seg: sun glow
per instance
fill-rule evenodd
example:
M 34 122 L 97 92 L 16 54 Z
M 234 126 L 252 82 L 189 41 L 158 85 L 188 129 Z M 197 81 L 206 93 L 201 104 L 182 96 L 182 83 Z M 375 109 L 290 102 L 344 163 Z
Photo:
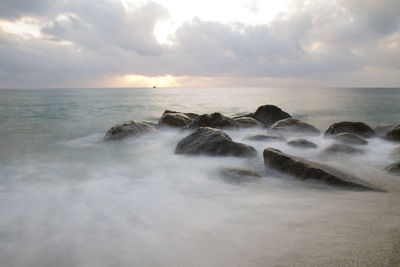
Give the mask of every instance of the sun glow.
M 118 86 L 125 87 L 154 87 L 152 86 L 159 87 L 173 87 L 178 86 L 178 82 L 177 82 L 175 77 L 170 75 L 160 76 L 151 77 L 142 75 L 138 75 L 130 74 L 129 75 L 125 75 L 121 77 L 118 77 L 116 82 L 114 83 Z
M 34 19 L 28 18 L 23 18 L 19 20 L 14 22 L 10 21 L 0 21 L 0 26 L 5 33 L 12 34 L 20 36 L 24 38 L 37 38 L 41 36 L 40 27 L 36 22 Z

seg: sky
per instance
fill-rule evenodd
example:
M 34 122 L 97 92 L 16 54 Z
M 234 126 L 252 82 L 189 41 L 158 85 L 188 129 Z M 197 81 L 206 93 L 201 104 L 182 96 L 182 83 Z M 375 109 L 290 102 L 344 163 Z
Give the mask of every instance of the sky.
M 275 1 L 259 0 L 157 0 L 153 1 L 135 0 L 0 0 L 0 88 L 142 87 L 152 86 L 165 87 L 269 86 L 380 87 L 400 87 L 400 0 L 284 0 Z

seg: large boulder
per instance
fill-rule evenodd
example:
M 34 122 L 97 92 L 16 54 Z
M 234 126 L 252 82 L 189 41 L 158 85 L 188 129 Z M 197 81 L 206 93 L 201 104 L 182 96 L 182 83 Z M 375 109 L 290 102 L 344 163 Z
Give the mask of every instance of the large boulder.
M 109 129 L 106 134 L 104 138 L 106 140 L 117 140 L 125 138 L 131 136 L 136 136 L 156 131 L 154 127 L 149 124 L 150 123 L 139 121 L 132 121 L 119 125 L 117 125 Z
M 314 143 L 305 139 L 296 139 L 288 142 L 286 143 L 290 146 L 304 148 L 317 148 L 317 145 Z
M 235 142 L 225 133 L 223 131 L 208 127 L 200 127 L 194 132 L 188 136 L 183 139 L 177 144 L 175 152 L 177 154 L 192 154 L 196 155 L 201 154 L 216 156 L 234 156 L 245 157 L 254 156 L 257 154 L 256 150 L 252 147 L 244 144 Z
M 400 123 L 398 124 L 393 126 L 387 133 L 387 138 L 388 138 L 395 141 L 400 141 Z
M 241 118 L 237 118 L 233 119 L 237 122 L 237 127 L 240 128 L 247 128 L 258 127 L 262 126 L 260 122 L 251 117 L 239 117 Z
M 375 135 L 375 134 L 371 127 L 362 122 L 354 122 L 345 121 L 341 122 L 338 122 L 333 124 L 326 130 L 325 135 L 336 135 L 340 133 L 351 133 L 359 135 L 363 137 L 371 137 Z
M 332 144 L 323 150 L 322 153 L 326 155 L 330 155 L 347 154 L 362 154 L 363 152 L 363 151 L 357 148 L 352 147 L 348 145 L 342 144 Z
M 383 125 L 379 125 L 373 128 L 374 133 L 375 131 L 376 136 L 385 138 L 388 132 L 394 125 L 395 124 L 381 124 Z
M 361 137 L 357 135 L 349 133 L 341 133 L 337 135 L 333 138 L 337 141 L 348 144 L 363 145 L 367 145 L 368 143 L 368 141 Z
M 356 190 L 362 190 L 383 191 L 366 182 L 351 175 L 345 173 L 335 168 L 322 164 L 310 161 L 297 157 L 283 153 L 277 149 L 267 148 L 263 151 L 264 162 L 267 168 L 272 168 L 295 177 L 302 180 L 312 179 L 321 181 L 334 186 L 343 187 Z
M 285 118 L 287 119 L 280 120 L 274 123 L 270 128 L 271 131 L 273 131 L 285 133 L 298 133 L 312 135 L 318 135 L 321 133 L 318 129 L 311 125 L 294 118 Z
M 189 129 L 196 129 L 200 127 L 209 127 L 218 129 L 225 128 L 236 128 L 238 123 L 234 120 L 221 114 L 222 113 L 214 112 L 216 113 L 209 114 L 205 114 L 198 116 L 192 120 L 192 121 L 189 126 Z
M 398 163 L 394 163 L 390 165 L 383 169 L 388 173 L 394 175 L 400 176 L 400 162 L 396 162 Z
M 167 110 L 163 113 L 163 114 L 159 120 L 159 125 L 162 126 L 168 126 L 181 128 L 185 127 L 189 125 L 196 114 L 190 113 L 184 113 Z
M 257 120 L 261 122 L 267 127 L 271 126 L 271 125 L 280 120 L 292 117 L 286 112 L 282 110 L 278 107 L 274 105 L 264 105 L 259 107 L 258 108 L 253 117 Z

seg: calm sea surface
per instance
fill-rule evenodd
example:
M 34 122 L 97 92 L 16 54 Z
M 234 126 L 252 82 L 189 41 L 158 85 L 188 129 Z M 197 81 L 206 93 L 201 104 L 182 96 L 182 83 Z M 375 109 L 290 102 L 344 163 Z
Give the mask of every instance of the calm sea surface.
M 247 111 L 255 111 L 259 105 L 275 104 L 295 117 L 310 123 L 324 131 L 331 123 L 344 120 L 361 121 L 371 125 L 400 122 L 400 88 L 189 88 L 135 88 L 131 89 L 88 89 L 0 90 L 0 265 L 13 266 L 259 266 L 327 265 L 396 266 L 399 251 L 400 199 L 400 179 L 386 174 L 380 170 L 394 161 L 388 156 L 396 144 L 375 138 L 371 139 L 362 156 L 333 158 L 328 163 L 387 189 L 389 193 L 352 192 L 323 188 L 266 173 L 262 160 L 262 150 L 269 145 L 285 152 L 318 161 L 321 150 L 332 142 L 320 136 L 310 138 L 320 147 L 312 153 L 288 147 L 285 143 L 246 142 L 258 149 L 259 157 L 253 161 L 233 158 L 187 157 L 174 155 L 175 144 L 188 134 L 171 128 L 158 133 L 116 142 L 104 142 L 103 137 L 108 128 L 118 123 L 131 120 L 144 120 L 156 122 L 165 109 L 187 112 L 206 113 L 218 111 L 226 115 Z M 256 183 L 233 184 L 223 180 L 217 172 L 222 167 L 245 167 L 261 172 L 265 176 Z M 246 134 L 265 133 L 265 129 L 226 131 L 236 141 L 245 142 Z

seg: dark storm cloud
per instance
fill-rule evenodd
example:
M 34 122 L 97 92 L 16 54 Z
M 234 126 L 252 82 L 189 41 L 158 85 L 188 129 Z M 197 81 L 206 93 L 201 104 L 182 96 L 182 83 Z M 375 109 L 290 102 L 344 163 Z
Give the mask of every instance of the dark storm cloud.
M 158 44 L 152 32 L 157 22 L 168 18 L 168 12 L 166 8 L 151 2 L 141 5 L 133 6 L 129 12 L 119 0 L 82 1 L 35 1 L 36 6 L 31 3 L 24 6 L 21 1 L 3 1 L 0 5 L 0 15 L 4 18 L 15 19 L 30 15 L 44 21 L 41 29 L 42 37 L 28 39 L 0 32 L 0 76 L 1 86 L 44 87 L 86 84 L 105 76 L 136 74 L 152 76 L 165 75 L 265 77 L 288 78 L 300 78 L 328 80 L 332 77 L 349 77 L 348 73 L 361 71 L 366 68 L 390 68 L 399 72 L 400 53 L 399 42 L 399 1 L 344 1 L 339 5 L 331 1 L 313 1 L 307 5 L 299 1 L 295 10 L 264 25 L 226 24 L 195 19 L 180 26 L 172 40 L 172 46 Z

